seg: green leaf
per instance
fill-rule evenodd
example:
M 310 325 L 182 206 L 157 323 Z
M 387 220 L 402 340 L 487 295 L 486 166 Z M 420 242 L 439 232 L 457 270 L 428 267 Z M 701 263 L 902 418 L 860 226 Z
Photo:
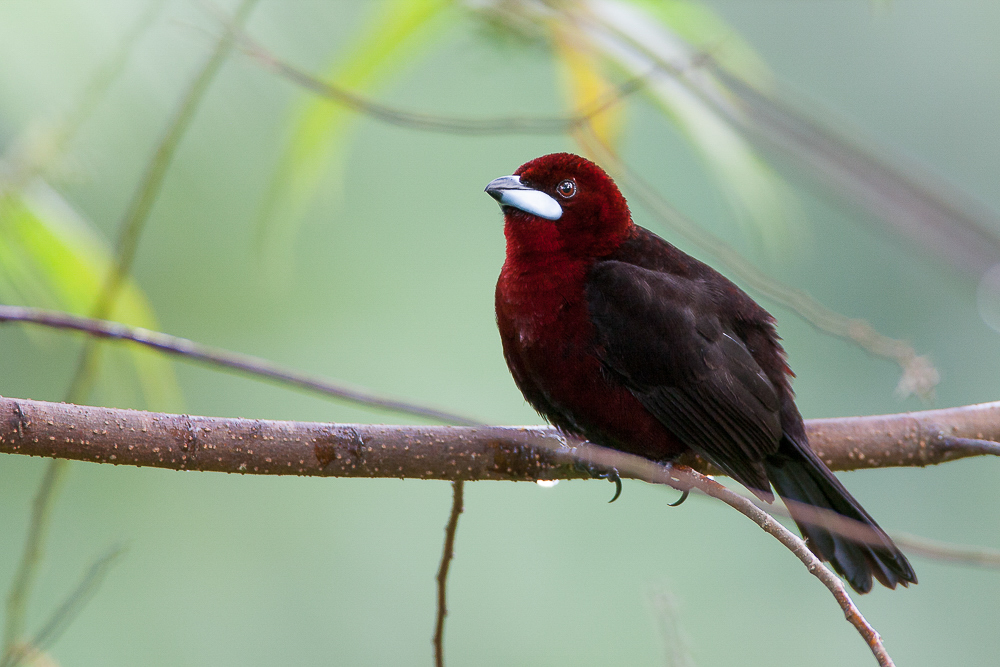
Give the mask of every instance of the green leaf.
M 555 55 L 564 73 L 566 91 L 565 96 L 569 102 L 568 109 L 573 110 L 590 109 L 610 98 L 617 90 L 605 74 L 592 44 L 581 40 L 567 27 L 553 20 L 551 32 Z M 625 105 L 622 101 L 589 118 L 589 127 L 599 141 L 609 147 L 616 146 L 624 128 Z
M 45 307 L 85 315 L 93 308 L 111 266 L 111 252 L 103 238 L 57 193 L 40 180 L 23 190 L 6 192 L 0 199 L 0 298 L 7 302 Z M 160 355 L 131 345 L 127 353 L 146 403 L 155 409 L 177 409 L 181 406 L 180 389 L 170 363 Z M 127 280 L 110 315 L 111 319 L 154 330 L 158 328 L 154 312 L 140 288 L 131 280 Z

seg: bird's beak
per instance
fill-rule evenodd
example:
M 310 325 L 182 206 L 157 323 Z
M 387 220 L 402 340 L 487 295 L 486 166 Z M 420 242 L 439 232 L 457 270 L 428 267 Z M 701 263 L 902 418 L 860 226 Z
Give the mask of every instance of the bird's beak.
M 562 207 L 554 198 L 543 192 L 523 185 L 518 176 L 504 176 L 494 180 L 485 188 L 485 192 L 495 199 L 503 207 L 511 207 L 548 220 L 558 220 L 563 215 Z

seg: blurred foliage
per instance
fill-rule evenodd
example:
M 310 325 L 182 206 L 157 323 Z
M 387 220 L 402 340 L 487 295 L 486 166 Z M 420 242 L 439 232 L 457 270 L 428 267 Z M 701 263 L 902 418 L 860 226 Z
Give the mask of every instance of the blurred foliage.
M 293 261 L 291 251 L 296 235 L 297 224 L 313 199 L 325 173 L 332 168 L 337 172 L 332 185 L 337 191 L 342 188 L 346 134 L 356 116 L 349 110 L 312 95 L 304 95 L 294 112 L 289 139 L 262 206 L 258 226 L 258 243 L 268 251 L 265 257 L 273 271 L 275 266 Z M 350 90 L 365 93 L 374 92 L 393 75 L 414 62 L 454 20 L 454 13 L 447 21 L 440 18 L 454 0 L 391 0 L 383 3 L 371 3 L 375 10 L 366 30 L 362 30 L 345 56 L 338 53 L 326 76 Z
M 7 193 L 0 198 L 0 297 L 6 303 L 30 305 L 85 315 L 91 312 L 112 265 L 108 244 L 73 209 L 56 191 L 40 180 L 29 187 Z M 128 348 L 127 355 L 133 365 L 145 404 L 164 410 L 176 410 L 181 406 L 180 389 L 170 363 L 161 355 L 137 348 Z M 155 330 L 158 324 L 149 302 L 134 281 L 126 280 L 108 318 Z M 128 403 L 129 384 L 122 386 L 122 380 L 130 375 L 119 371 L 102 390 Z M 57 338 L 26 328 L 39 344 L 54 345 Z M 110 363 L 121 363 L 121 357 L 115 354 Z
M 292 4 L 262 0 L 246 30 L 281 58 L 393 108 L 460 117 L 555 116 L 583 108 L 637 74 L 647 87 L 593 119 L 597 136 L 676 209 L 781 281 L 930 354 L 941 371 L 938 406 L 996 399 L 997 339 L 978 314 L 996 310 L 995 272 L 976 290 L 979 277 L 998 257 L 995 177 L 1000 138 L 992 130 L 1000 65 L 995 33 L 1000 11 L 993 3 L 896 2 L 873 12 L 866 3 L 704 2 L 681 0 L 399 0 Z M 481 188 L 528 159 L 553 150 L 580 150 L 571 137 L 427 133 L 357 115 L 279 80 L 253 60 L 234 54 L 214 79 L 161 187 L 115 318 L 240 351 L 498 423 L 537 422 L 506 374 L 493 324 L 492 289 L 504 253 L 499 215 Z M 126 537 L 132 545 L 97 595 L 46 656 L 65 664 L 429 664 L 434 578 L 450 494 L 446 483 L 224 477 L 74 464 L 64 499 L 54 507 L 52 541 L 26 621 L 37 630 L 74 585 L 82 558 Z M 516 485 L 470 484 L 452 570 L 446 652 L 453 664 L 660 664 L 679 633 L 696 664 L 839 665 L 872 659 L 832 603 L 791 557 L 727 509 L 696 501 L 672 511 L 661 491 L 632 484 L 612 507 L 604 484 Z M 199 3 L 45 0 L 0 2 L 0 180 L 0 299 L 85 313 L 110 262 L 110 238 L 186 84 L 226 25 Z M 996 654 L 996 574 L 919 561 L 920 585 L 908 591 L 877 591 L 860 602 L 900 665 L 990 664 Z M 392 421 L 392 415 L 327 402 L 195 368 L 169 366 L 144 352 L 106 354 L 99 400 L 123 406 L 171 402 L 180 386 L 191 413 L 345 421 Z M 947 540 L 997 546 L 992 461 L 974 461 L 929 469 L 849 474 L 847 484 L 882 524 Z M 808 417 L 892 411 L 921 404 L 892 397 L 898 370 L 837 339 L 823 337 L 779 307 L 802 412 Z M 60 399 L 80 345 L 76 338 L 1 329 L 0 394 Z M 12 578 L 41 462 L 4 456 L 0 464 L 1 582 Z M 637 220 L 700 255 L 654 208 L 632 199 Z M 31 129 L 61 116 L 73 119 L 71 138 Z M 649 589 L 669 592 L 670 610 L 650 601 Z M 16 177 L 27 153 L 32 178 Z

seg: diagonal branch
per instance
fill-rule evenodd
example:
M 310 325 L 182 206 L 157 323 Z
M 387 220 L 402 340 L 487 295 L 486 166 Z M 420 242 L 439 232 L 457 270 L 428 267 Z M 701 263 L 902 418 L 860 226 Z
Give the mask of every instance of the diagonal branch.
M 806 567 L 810 573 L 819 579 L 830 591 L 843 611 L 847 621 L 852 624 L 865 641 L 881 667 L 893 667 L 894 663 L 885 648 L 878 632 L 868 623 L 852 600 L 842 581 L 826 567 L 810 550 L 804 541 L 779 523 L 765 511 L 758 507 L 754 503 L 711 479 L 693 471 L 689 471 L 695 482 L 694 486 L 711 497 L 721 500 L 749 518 L 787 547 Z

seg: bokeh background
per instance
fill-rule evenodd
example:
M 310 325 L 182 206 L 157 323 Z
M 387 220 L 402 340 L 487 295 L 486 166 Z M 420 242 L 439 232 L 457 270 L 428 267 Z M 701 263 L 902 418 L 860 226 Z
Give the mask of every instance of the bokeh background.
M 492 291 L 504 254 L 501 214 L 482 187 L 532 157 L 559 150 L 582 150 L 570 136 L 466 136 L 395 126 L 342 110 L 328 112 L 328 141 L 303 133 L 303 119 L 327 105 L 236 48 L 214 77 L 180 143 L 143 232 L 133 268 L 132 318 L 172 333 L 500 424 L 539 423 L 506 373 L 494 324 Z M 452 492 L 447 482 L 276 478 L 176 472 L 73 463 L 59 493 L 27 621 L 29 633 L 41 626 L 94 560 L 118 543 L 127 548 L 90 602 L 48 651 L 58 665 L 430 665 L 436 571 Z M 727 507 L 702 498 L 669 509 L 676 493 L 632 482 L 613 506 L 606 482 L 572 482 L 555 486 L 488 482 L 468 484 L 451 573 L 446 655 L 452 665 L 873 665 L 871 655 L 824 588 L 780 545 Z M 895 394 L 900 367 L 812 328 L 794 313 L 755 293 L 778 317 L 804 417 L 828 417 L 963 405 L 999 398 L 1000 337 L 989 325 L 997 302 L 983 273 L 906 236 L 867 209 L 822 190 L 792 162 L 760 157 L 781 201 L 772 210 L 745 208 L 690 134 L 648 91 L 628 97 L 606 130 L 622 158 L 686 216 L 735 247 L 763 272 L 928 354 L 942 377 L 930 402 Z M 233 7 L 188 2 L 6 0 L 0 3 L 0 140 L 8 196 L 25 197 L 42 226 L 85 258 L 6 270 L 4 301 L 89 311 L 93 293 L 70 294 L 106 267 L 121 221 L 180 99 L 210 54 Z M 665 2 L 659 25 L 675 29 L 708 20 L 716 38 L 706 53 L 735 44 L 770 90 L 886 160 L 963 191 L 983 205 L 986 234 L 994 236 L 1000 168 L 1000 5 L 987 1 L 807 2 L 720 0 L 701 4 Z M 516 31 L 501 19 L 520 4 L 354 0 L 319 2 L 260 0 L 247 21 L 247 32 L 278 57 L 396 108 L 471 117 L 566 114 L 580 98 L 579 78 L 542 32 Z M 908 590 L 876 590 L 859 602 L 899 665 L 996 664 L 1000 572 L 913 558 L 921 584 Z M 222 416 L 349 422 L 415 422 L 200 367 L 107 347 L 91 403 Z M 978 458 L 932 468 L 846 473 L 841 478 L 884 527 L 948 541 L 998 547 L 997 462 Z M 63 400 L 83 343 L 80 336 L 7 325 L 0 329 L 0 395 Z M 0 456 L 0 590 L 14 577 L 37 486 L 47 461 Z M 392 47 L 373 47 L 403 14 L 425 11 L 427 23 Z M 635 219 L 706 260 L 713 258 L 636 205 Z M 294 182 L 295 149 L 326 144 L 308 175 Z M 19 251 L 10 226 L 3 229 L 7 266 L 38 260 Z M 626 75 L 604 64 L 600 76 L 620 83 Z M 70 138 L 57 140 L 68 119 L 80 119 Z

